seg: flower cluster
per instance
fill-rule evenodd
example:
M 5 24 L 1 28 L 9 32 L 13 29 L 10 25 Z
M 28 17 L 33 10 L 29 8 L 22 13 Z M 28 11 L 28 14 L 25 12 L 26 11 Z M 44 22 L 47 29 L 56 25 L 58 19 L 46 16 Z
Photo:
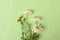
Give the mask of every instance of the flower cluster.
M 33 16 L 31 19 L 32 19 L 32 21 L 34 21 L 35 25 L 32 26 L 31 24 L 34 24 L 29 22 L 29 20 L 28 20 L 29 18 L 26 17 L 33 13 L 32 10 L 28 9 L 24 11 L 24 13 L 26 16 L 25 18 L 24 15 L 22 15 L 18 18 L 17 22 L 20 22 L 21 24 L 20 24 L 22 29 L 22 40 L 37 40 L 37 38 L 39 36 L 39 33 L 42 30 L 42 26 L 40 25 L 41 23 L 40 23 L 40 18 L 38 16 Z M 26 28 L 26 30 L 24 28 Z M 29 35 L 27 35 L 28 33 Z M 23 25 L 25 25 L 23 26 Z M 39 23 L 38 22 L 39 22 Z M 27 26 L 26 26 L 27 25 Z M 27 31 L 26 30 L 27 30 Z

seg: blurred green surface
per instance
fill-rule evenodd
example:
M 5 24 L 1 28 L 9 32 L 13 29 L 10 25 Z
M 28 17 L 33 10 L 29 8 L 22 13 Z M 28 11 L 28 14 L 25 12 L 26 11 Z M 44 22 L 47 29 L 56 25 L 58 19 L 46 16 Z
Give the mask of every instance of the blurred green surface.
M 43 30 L 41 33 L 41 38 L 40 36 L 39 40 L 60 40 L 60 0 L 0 0 L 0 40 L 22 40 L 20 39 L 21 35 L 21 30 L 20 26 L 16 21 L 19 15 L 22 14 L 25 9 L 31 9 L 35 11 L 34 14 L 35 15 L 37 15 L 43 17 L 43 20 L 42 20 L 44 24 L 44 26 L 45 24 L 47 28 L 45 29 L 47 30 Z

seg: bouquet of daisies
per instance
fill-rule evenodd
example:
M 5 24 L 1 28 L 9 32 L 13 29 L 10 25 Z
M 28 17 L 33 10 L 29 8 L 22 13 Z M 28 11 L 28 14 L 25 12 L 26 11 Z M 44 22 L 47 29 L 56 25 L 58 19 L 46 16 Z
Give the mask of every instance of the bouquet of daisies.
M 17 20 L 17 22 L 20 22 L 22 33 L 21 31 L 22 35 L 21 40 L 38 40 L 40 31 L 42 30 L 41 21 L 41 19 L 37 16 L 30 17 L 32 16 L 30 15 L 34 12 L 32 10 L 28 9 L 24 11 L 24 15 L 21 15 Z M 32 20 L 31 21 L 31 19 L 32 19 Z

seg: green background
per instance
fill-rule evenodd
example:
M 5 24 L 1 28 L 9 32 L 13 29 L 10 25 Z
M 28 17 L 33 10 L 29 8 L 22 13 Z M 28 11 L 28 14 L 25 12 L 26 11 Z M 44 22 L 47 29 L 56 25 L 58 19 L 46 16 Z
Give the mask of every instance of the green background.
M 20 14 L 22 14 L 25 9 L 31 9 L 35 11 L 34 14 L 34 15 L 38 15 L 44 18 L 42 19 L 44 20 L 42 20 L 44 24 L 45 26 L 46 24 L 46 30 L 43 30 L 41 33 L 41 38 L 40 36 L 39 40 L 60 40 L 60 0 L 0 0 L 0 40 L 22 40 L 20 39 L 21 35 L 21 29 L 19 23 L 16 22 L 17 19 Z

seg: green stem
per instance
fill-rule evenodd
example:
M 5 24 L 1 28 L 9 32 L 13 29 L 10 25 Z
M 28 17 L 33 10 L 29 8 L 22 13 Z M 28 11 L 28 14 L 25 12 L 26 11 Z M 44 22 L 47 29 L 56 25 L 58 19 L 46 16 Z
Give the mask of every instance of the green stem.
M 23 21 L 21 21 L 21 25 L 22 33 L 22 40 L 24 40 L 24 36 L 23 27 L 24 23 L 23 25 Z
M 24 22 L 28 25 L 30 34 L 30 39 L 28 40 L 32 40 L 32 34 L 31 25 L 27 22 L 29 22 L 28 18 L 28 14 L 27 17 L 27 21 Z
M 25 21 L 25 22 L 29 27 L 30 36 L 30 40 L 32 40 L 32 32 L 31 27 L 29 23 Z

